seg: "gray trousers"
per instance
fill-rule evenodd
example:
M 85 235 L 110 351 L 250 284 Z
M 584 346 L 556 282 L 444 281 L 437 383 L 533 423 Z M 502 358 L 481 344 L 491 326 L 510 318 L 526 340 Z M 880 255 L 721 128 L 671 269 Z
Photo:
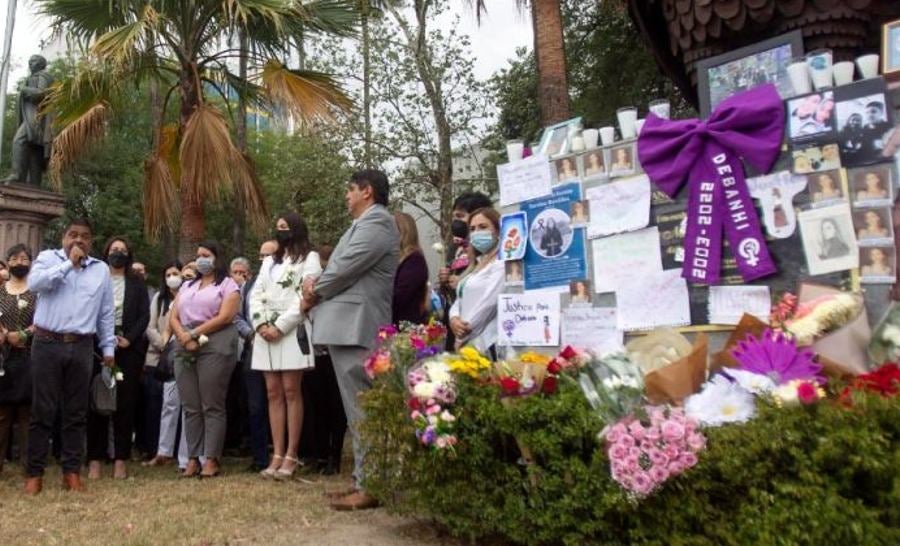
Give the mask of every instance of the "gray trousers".
M 366 447 L 361 440 L 358 427 L 364 416 L 358 398 L 360 393 L 371 388 L 372 383 L 364 370 L 364 362 L 370 351 L 364 347 L 354 346 L 329 345 L 328 347 L 332 360 L 336 377 L 352 438 L 354 457 L 353 477 L 355 486 L 361 488 L 364 475 L 364 470 L 363 466 L 366 452 Z
M 184 413 L 184 428 L 189 458 L 197 458 L 203 455 L 208 458 L 220 458 L 223 450 L 227 425 L 226 402 L 228 387 L 233 369 L 236 364 L 237 332 L 234 326 L 229 326 L 208 336 L 209 342 L 195 352 L 196 362 L 189 362 L 183 357 L 184 353 L 181 346 L 175 363 L 175 378 Z

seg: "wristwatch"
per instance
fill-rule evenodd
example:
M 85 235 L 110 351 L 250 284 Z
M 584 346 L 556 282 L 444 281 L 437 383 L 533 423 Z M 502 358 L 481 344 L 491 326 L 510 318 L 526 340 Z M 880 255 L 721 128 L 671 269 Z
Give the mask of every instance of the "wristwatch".
M 199 336 L 194 329 L 189 330 L 189 334 L 192 340 L 197 341 L 199 338 Z

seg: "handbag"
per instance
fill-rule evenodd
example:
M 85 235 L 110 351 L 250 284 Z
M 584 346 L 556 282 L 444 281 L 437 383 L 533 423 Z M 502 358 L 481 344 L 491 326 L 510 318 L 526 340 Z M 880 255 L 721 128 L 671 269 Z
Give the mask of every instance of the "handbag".
M 99 374 L 95 375 L 92 381 L 90 389 L 90 399 L 92 411 L 102 416 L 108 416 L 113 414 L 116 410 L 116 381 L 110 369 L 104 366 Z
M 175 378 L 174 367 L 175 353 L 174 338 L 171 338 L 160 354 L 158 363 L 152 372 L 155 379 L 163 383 L 171 381 Z
M 306 321 L 301 321 L 296 330 L 298 343 L 302 354 L 307 356 L 311 354 L 312 345 L 307 332 L 306 325 Z

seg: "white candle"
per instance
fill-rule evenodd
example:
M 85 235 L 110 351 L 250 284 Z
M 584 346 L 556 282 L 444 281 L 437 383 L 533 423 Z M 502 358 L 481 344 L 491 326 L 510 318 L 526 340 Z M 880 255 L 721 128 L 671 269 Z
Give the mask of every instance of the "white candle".
M 833 65 L 833 71 L 834 85 L 839 86 L 846 85 L 852 83 L 855 68 L 853 62 L 849 61 L 843 61 Z
M 659 99 L 653 101 L 649 103 L 648 109 L 657 116 L 664 119 L 670 119 L 670 104 L 668 100 L 664 99 Z
M 583 136 L 577 135 L 572 138 L 571 145 L 571 152 L 579 152 L 585 150 L 585 142 Z
M 604 146 L 611 145 L 615 140 L 615 128 L 612 126 L 601 127 L 599 131 L 601 141 Z
M 524 142 L 521 140 L 512 140 L 507 142 L 506 147 L 509 162 L 515 162 L 520 160 L 523 158 L 524 146 Z
M 812 90 L 808 67 L 805 58 L 794 62 L 787 67 L 787 70 L 795 95 L 802 95 L 810 93 Z
M 870 54 L 861 56 L 856 59 L 856 63 L 859 68 L 862 78 L 865 79 L 876 77 L 878 73 L 879 55 L 875 54 Z
M 643 126 L 645 122 L 645 118 L 640 118 L 635 120 L 635 130 L 637 135 L 640 135 Z
M 633 107 L 624 107 L 617 110 L 617 116 L 620 132 L 623 139 L 635 138 L 635 121 L 637 118 L 637 108 Z
M 833 73 L 832 60 L 832 54 L 831 50 L 817 50 L 807 55 L 807 62 L 810 72 L 814 88 L 818 91 L 832 86 Z
M 586 149 L 596 148 L 598 143 L 599 131 L 596 129 L 585 129 L 582 134 Z

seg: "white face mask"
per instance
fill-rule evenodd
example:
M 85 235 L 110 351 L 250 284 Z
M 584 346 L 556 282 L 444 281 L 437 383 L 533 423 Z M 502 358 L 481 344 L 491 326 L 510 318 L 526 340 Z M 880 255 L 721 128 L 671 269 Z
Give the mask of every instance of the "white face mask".
M 169 288 L 174 290 L 178 289 L 181 285 L 183 281 L 182 277 L 179 275 L 171 275 L 166 278 L 166 284 Z

